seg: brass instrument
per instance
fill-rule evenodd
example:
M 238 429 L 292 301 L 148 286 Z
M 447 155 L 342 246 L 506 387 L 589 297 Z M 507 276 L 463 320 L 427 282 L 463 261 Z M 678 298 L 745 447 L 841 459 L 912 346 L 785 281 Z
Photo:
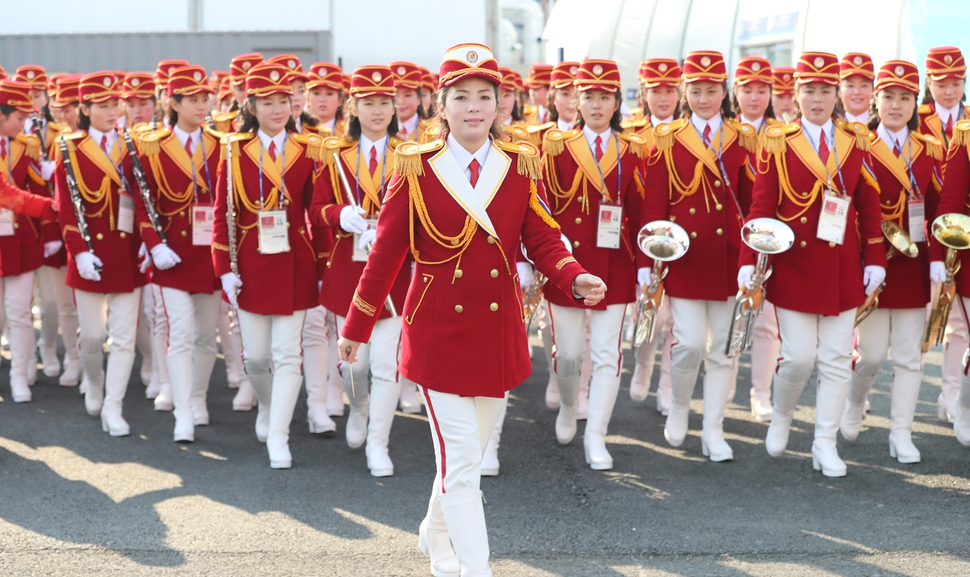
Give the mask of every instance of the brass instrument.
M 752 277 L 746 286 L 741 287 L 737 295 L 732 317 L 732 323 L 730 337 L 726 344 L 725 354 L 730 358 L 734 358 L 751 347 L 755 321 L 761 314 L 765 299 L 764 282 L 771 276 L 771 270 L 768 266 L 768 257 L 789 250 L 794 243 L 794 234 L 790 227 L 781 221 L 771 218 L 755 218 L 746 223 L 741 229 L 741 239 L 747 246 L 758 253 L 757 263 Z
M 662 303 L 664 291 L 662 282 L 669 270 L 664 263 L 675 261 L 685 255 L 690 245 L 690 237 L 682 227 L 670 221 L 659 220 L 648 223 L 642 227 L 638 234 L 637 244 L 640 250 L 654 261 L 652 267 L 650 284 L 643 287 L 638 300 L 635 318 L 634 348 L 646 343 L 654 339 L 656 315 Z
M 887 261 L 897 254 L 901 254 L 910 258 L 916 258 L 919 254 L 918 244 L 912 242 L 905 230 L 894 222 L 885 219 L 881 224 L 882 231 L 890 246 L 887 252 Z M 855 328 L 863 321 L 879 306 L 879 296 L 883 289 L 884 283 L 867 297 L 863 305 L 858 308 L 855 319 Z
M 543 288 L 548 281 L 547 277 L 537 270 L 535 270 L 535 278 L 531 287 L 523 293 L 523 314 L 527 331 L 529 330 L 534 319 L 541 307 L 544 297 Z M 572 254 L 572 246 L 568 239 L 565 235 L 560 235 L 567 250 Z M 523 255 L 528 262 L 533 263 L 528 257 L 524 244 L 522 248 Z
M 952 305 L 956 297 L 956 285 L 953 279 L 960 268 L 960 263 L 956 261 L 957 251 L 970 248 L 970 216 L 958 213 L 947 213 L 936 218 L 931 225 L 931 234 L 943 245 L 948 247 L 944 263 L 946 268 L 946 278 L 940 287 L 931 304 L 930 315 L 925 330 L 922 347 L 924 353 L 934 346 L 942 342 L 946 326 Z

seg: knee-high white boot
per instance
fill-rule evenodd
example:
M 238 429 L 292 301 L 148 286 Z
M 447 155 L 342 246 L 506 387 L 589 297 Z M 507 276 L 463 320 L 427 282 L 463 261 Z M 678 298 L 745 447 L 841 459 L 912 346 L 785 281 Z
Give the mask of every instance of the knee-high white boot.
M 846 468 L 845 464 L 838 455 L 836 444 L 836 435 L 844 408 L 848 391 L 847 385 L 829 382 L 825 379 L 820 379 L 816 397 L 816 412 L 814 441 L 812 446 L 813 466 L 815 470 L 820 470 L 826 477 L 842 477 L 846 475 Z
M 356 370 L 355 366 L 361 363 L 356 363 L 353 365 L 343 364 L 341 370 L 341 377 L 343 381 L 345 392 L 350 402 L 350 414 L 347 419 L 345 435 L 349 447 L 355 450 L 365 443 L 367 435 L 367 427 L 369 416 L 369 379 L 367 370 Z
M 970 447 L 970 377 L 965 376 L 961 378 L 959 393 L 957 397 L 956 409 L 956 413 L 954 421 L 954 431 L 956 439 L 964 446 Z
M 843 437 L 849 441 L 855 441 L 859 435 L 865 412 L 865 402 L 878 376 L 861 376 L 853 369 L 849 390 L 841 419 L 840 430 Z
M 552 352 L 553 343 L 551 330 L 547 327 L 544 328 L 540 327 L 540 335 L 542 342 L 549 375 L 545 395 L 546 406 L 552 410 L 557 410 L 560 406 L 560 394 L 556 376 L 553 369 Z M 543 314 L 549 316 L 548 311 L 544 311 Z
M 698 368 L 687 370 L 680 369 L 675 366 L 671 366 L 671 406 L 665 423 L 664 432 L 665 439 L 672 447 L 680 447 L 685 440 L 688 428 L 688 420 L 690 412 L 690 403 L 697 378 Z
M 185 352 L 167 356 L 168 371 L 170 376 L 173 407 L 173 414 L 175 418 L 175 423 L 173 439 L 177 442 L 194 442 L 194 423 L 191 399 L 193 385 L 192 378 L 192 352 Z
M 555 430 L 557 439 L 560 444 L 569 444 L 576 434 L 580 389 L 580 374 L 577 365 L 580 359 L 560 358 L 555 361 L 554 367 L 556 371 L 555 378 L 557 385 L 560 400 L 559 411 L 556 421 Z
M 302 383 L 300 375 L 277 375 L 273 376 L 271 408 L 269 414 L 268 433 L 266 442 L 271 468 L 278 469 L 290 468 L 292 464 L 292 459 L 288 444 L 290 426 Z
M 771 423 L 766 434 L 765 447 L 770 456 L 775 457 L 781 456 L 786 451 L 794 411 L 803 390 L 807 382 L 789 383 L 776 374 L 773 381 L 774 396 L 773 413 Z
M 442 494 L 439 498 L 450 536 L 460 567 L 460 577 L 491 577 L 492 573 L 488 565 L 489 549 L 481 490 L 466 490 Z
M 654 370 L 656 345 L 660 338 L 656 338 L 652 341 L 646 342 L 635 349 L 635 368 L 630 383 L 630 389 L 629 393 L 632 400 L 639 403 L 646 399 L 649 391 L 651 378 Z
M 258 410 L 255 425 L 255 432 L 258 441 L 262 443 L 267 442 L 269 430 L 270 417 L 272 408 L 273 398 L 272 394 L 274 381 L 272 373 L 267 373 L 262 375 L 248 377 L 248 381 L 258 402 Z
M 8 325 L 8 333 L 11 356 L 10 373 L 10 384 L 12 396 L 15 403 L 29 402 L 33 399 L 29 386 L 28 366 L 34 361 L 35 336 L 33 326 L 17 327 Z
M 332 433 L 336 431 L 336 425 L 327 413 L 327 371 L 328 353 L 325 347 L 313 347 L 304 348 L 303 365 L 304 378 L 307 392 L 307 419 L 310 434 Z
M 435 490 L 430 498 L 428 511 L 419 528 L 419 548 L 422 554 L 430 557 L 430 572 L 435 577 L 460 577 L 461 570 L 458 559 L 452 546 L 444 516 L 439 499 L 440 493 L 440 477 L 437 477 L 434 484 Z
M 481 475 L 491 477 L 499 475 L 500 465 L 498 454 L 505 417 L 508 404 L 508 395 L 506 395 L 504 402 L 494 426 L 487 444 L 483 453 Z
M 919 463 L 921 459 L 920 452 L 912 442 L 911 433 L 921 385 L 921 373 L 917 371 L 898 369 L 894 373 L 891 395 L 891 427 L 889 440 L 890 448 L 890 456 L 905 464 Z
M 723 438 L 723 421 L 729 390 L 734 379 L 734 373 L 733 368 L 712 368 L 706 372 L 703 383 L 703 396 L 704 400 L 703 425 L 701 436 L 703 454 L 709 457 L 711 461 L 718 462 L 733 460 L 733 452 L 729 444 Z
M 401 382 L 387 381 L 380 379 L 374 379 L 371 388 L 365 450 L 368 468 L 373 476 L 378 477 L 392 476 L 394 472 L 393 464 L 388 451 L 390 435 L 396 407 L 400 396 Z
M 216 357 L 214 353 L 199 354 L 196 350 L 193 354 L 193 368 L 191 402 L 194 426 L 209 426 L 209 414 L 207 408 L 207 393 Z
M 659 413 L 664 416 L 668 416 L 670 409 L 672 400 L 671 381 L 671 350 L 673 342 L 672 330 L 668 329 L 665 334 L 664 339 L 664 344 L 661 351 L 660 368 L 660 373 L 656 397 L 656 408 Z
M 618 392 L 620 377 L 611 373 L 606 375 L 606 371 L 598 371 L 593 377 L 593 381 L 590 386 L 589 409 L 584 439 L 584 448 L 586 461 L 593 470 L 609 470 L 613 468 L 613 460 L 606 447 L 605 439 Z
M 112 370 L 111 361 L 118 362 L 118 358 L 111 358 L 109 364 L 105 379 L 105 394 L 101 412 L 102 430 L 112 436 L 128 436 L 130 431 L 129 426 L 122 415 L 122 405 L 130 374 L 130 362 L 127 371 L 119 370 Z

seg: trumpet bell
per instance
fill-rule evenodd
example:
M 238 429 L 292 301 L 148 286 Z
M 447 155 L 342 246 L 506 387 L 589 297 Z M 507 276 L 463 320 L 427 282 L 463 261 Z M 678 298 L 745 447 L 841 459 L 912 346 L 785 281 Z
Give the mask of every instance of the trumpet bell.
M 883 233 L 886 238 L 895 251 L 909 258 L 916 258 L 919 254 L 918 244 L 912 242 L 909 236 L 904 229 L 894 222 L 886 220 L 881 225 Z
M 669 221 L 658 220 L 648 223 L 642 227 L 638 234 L 638 246 L 643 253 L 656 261 L 669 262 L 680 258 L 688 251 L 690 244 L 690 237 L 681 226 Z
M 962 250 L 970 248 L 970 216 L 959 213 L 948 213 L 939 216 L 933 222 L 931 226 L 931 232 L 938 241 L 945 246 L 958 250 Z
M 771 218 L 754 218 L 743 225 L 741 232 L 742 241 L 750 248 L 760 253 L 772 255 L 784 252 L 791 248 L 795 240 L 793 231 L 789 226 L 779 220 Z

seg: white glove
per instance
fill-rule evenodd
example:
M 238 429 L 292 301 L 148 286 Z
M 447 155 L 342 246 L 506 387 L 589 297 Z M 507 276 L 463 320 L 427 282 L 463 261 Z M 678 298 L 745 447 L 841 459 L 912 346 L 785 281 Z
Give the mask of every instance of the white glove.
M 365 232 L 368 228 L 367 222 L 361 217 L 365 212 L 362 208 L 348 205 L 343 208 L 340 213 L 340 227 L 345 231 L 350 233 L 361 234 Z
M 365 250 L 368 245 L 373 243 L 376 239 L 376 229 L 368 229 L 360 234 L 360 239 L 358 243 L 358 250 Z
M 55 170 L 56 164 L 54 161 L 45 161 L 41 160 L 39 164 L 40 164 L 40 175 L 44 181 L 50 181 L 51 178 Z
M 161 243 L 151 248 L 151 258 L 158 270 L 167 270 L 173 267 L 181 261 L 180 257 L 169 247 L 165 243 Z
M 932 261 L 930 264 L 930 277 L 931 283 L 943 283 L 946 279 L 946 269 L 945 264 L 941 261 Z
M 650 285 L 652 281 L 652 267 L 640 267 L 637 272 L 637 283 L 641 290 L 645 287 Z
M 93 281 L 101 281 L 101 274 L 95 268 L 103 266 L 102 261 L 93 253 L 89 251 L 85 251 L 76 255 L 74 258 L 77 269 L 81 277 L 86 280 Z
M 242 282 L 236 274 L 229 272 L 220 277 L 223 289 L 228 298 L 229 303 L 231 304 L 233 308 L 238 308 L 237 298 L 237 294 L 240 290 L 242 286 Z
M 532 266 L 524 262 L 517 262 L 516 266 L 519 278 L 520 286 L 523 291 L 527 290 L 535 283 L 535 274 Z
M 143 242 L 140 247 L 138 253 L 138 257 L 143 260 L 139 263 L 139 272 L 144 275 L 150 266 L 154 265 L 152 259 L 148 251 L 145 243 Z
M 886 271 L 884 267 L 871 265 L 865 267 L 864 270 L 863 282 L 865 286 L 865 292 L 866 296 L 871 295 L 876 289 L 880 287 L 885 280 L 886 276 Z
M 45 242 L 43 246 L 43 252 L 44 258 L 48 258 L 55 255 L 60 250 L 63 245 L 63 242 L 58 240 L 59 241 L 53 241 Z
M 738 282 L 739 289 L 746 288 L 750 283 L 754 273 L 755 268 L 754 265 L 744 265 L 739 268 L 737 280 Z

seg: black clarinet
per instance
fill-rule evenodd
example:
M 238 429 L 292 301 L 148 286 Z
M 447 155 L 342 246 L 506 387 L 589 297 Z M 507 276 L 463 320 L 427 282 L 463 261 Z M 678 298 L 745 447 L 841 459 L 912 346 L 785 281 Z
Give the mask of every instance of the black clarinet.
M 69 153 L 66 139 L 62 138 L 59 145 L 66 174 L 66 178 L 69 194 L 76 218 L 79 232 L 87 247 L 88 251 L 94 254 L 94 250 L 84 213 L 84 208 L 83 203 L 76 179 Z M 103 271 L 100 266 L 94 265 L 95 270 L 99 273 Z
M 121 130 L 133 168 L 133 172 L 144 204 L 147 212 L 149 220 L 162 242 L 167 245 L 167 239 L 165 235 L 146 179 L 145 174 L 134 144 L 127 127 Z
M 45 162 L 50 160 L 45 139 L 45 131 L 43 125 L 43 118 L 41 115 L 37 115 L 34 119 L 32 129 L 34 133 L 40 141 L 41 157 Z M 54 187 L 52 182 L 47 182 L 47 187 L 53 199 L 54 196 Z

